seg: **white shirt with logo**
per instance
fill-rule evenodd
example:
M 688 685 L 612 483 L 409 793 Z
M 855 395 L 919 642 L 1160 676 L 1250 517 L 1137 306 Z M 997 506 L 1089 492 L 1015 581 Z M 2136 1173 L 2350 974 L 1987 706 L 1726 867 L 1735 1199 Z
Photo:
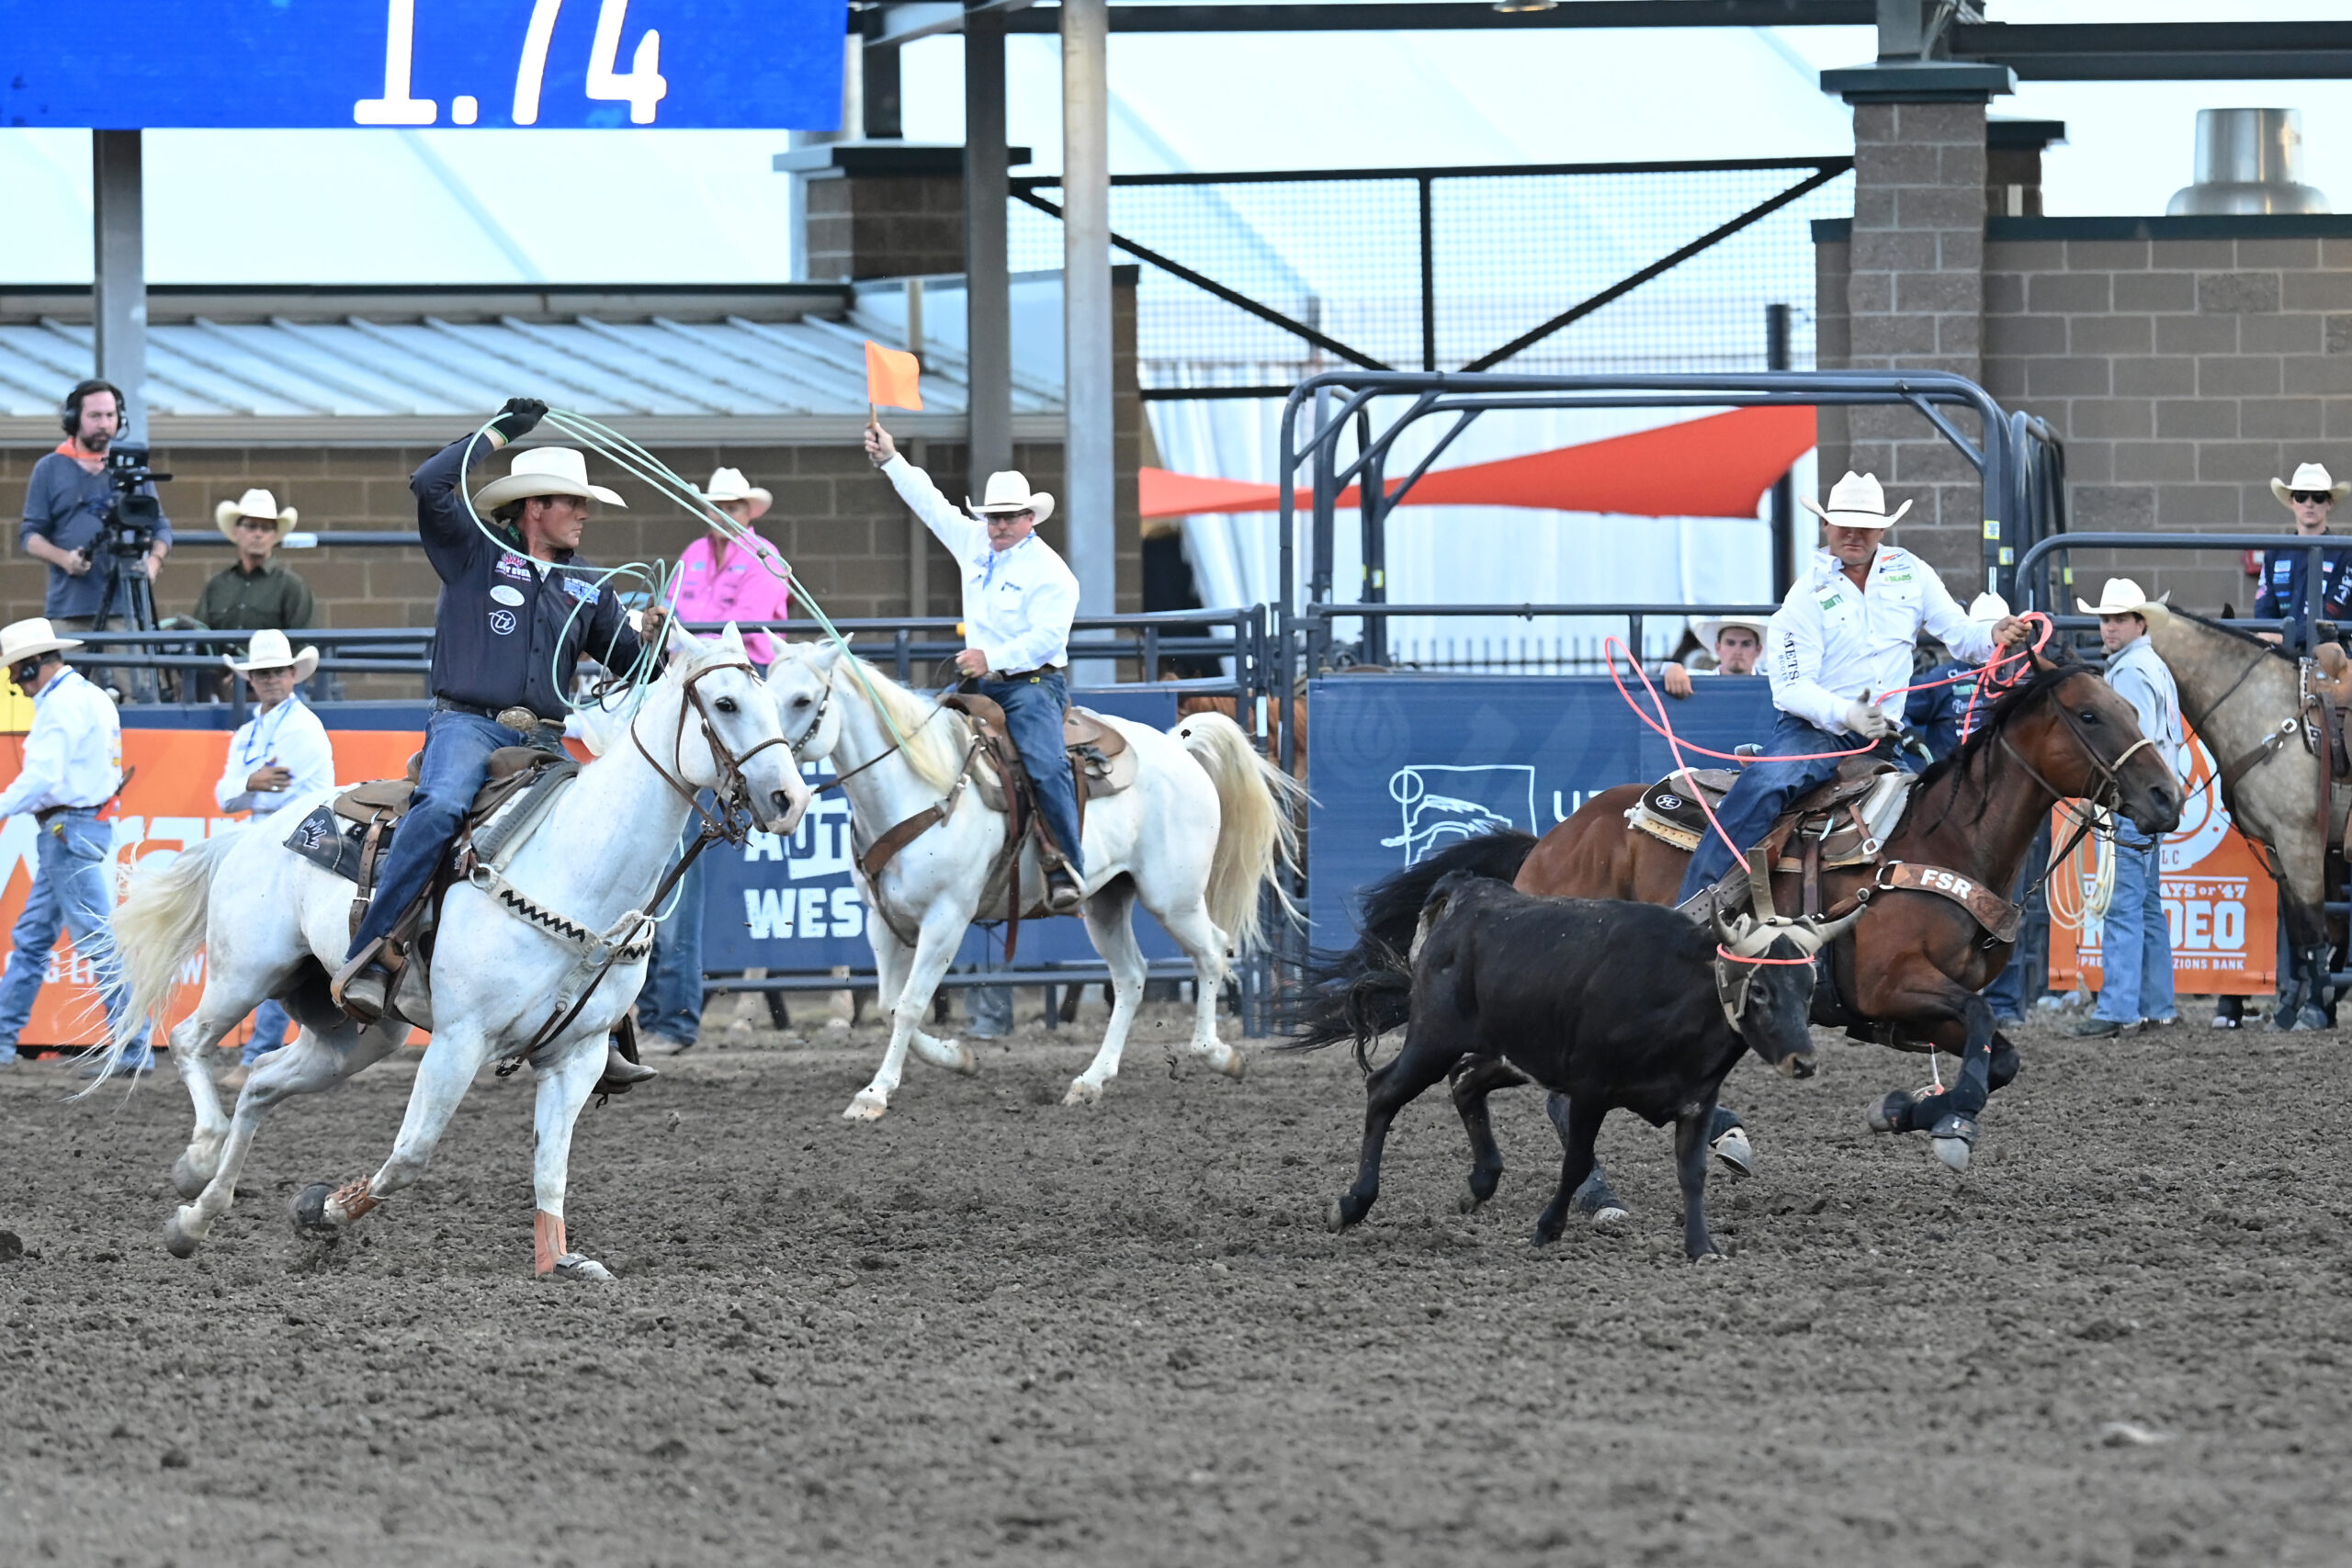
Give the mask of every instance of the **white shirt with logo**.
M 226 812 L 250 811 L 255 819 L 265 818 L 295 800 L 325 789 L 336 783 L 331 741 L 321 719 L 297 696 L 289 696 L 272 709 L 257 715 L 234 733 L 215 794 L 220 807 Z M 285 767 L 292 776 L 284 791 L 267 792 L 247 790 L 247 781 L 255 771 L 269 765 Z
M 34 697 L 35 717 L 23 747 L 21 768 L 17 777 L 0 795 L 0 818 L 60 807 L 93 807 L 104 805 L 117 792 L 122 778 L 122 747 L 120 719 L 112 700 L 69 666 L 51 678 Z
M 1990 624 L 1971 621 L 1928 565 L 1901 547 L 1882 544 L 1860 589 L 1856 588 L 1838 559 L 1826 549 L 1816 551 L 1808 574 L 1794 584 L 1771 620 L 1766 664 L 1776 706 L 1835 735 L 1847 731 L 1846 708 L 1865 694 L 1899 727 L 1903 717 L 1903 688 L 1911 682 L 1914 649 L 1922 631 L 1944 643 L 1957 660 L 1981 664 L 1993 649 Z
M 925 473 L 897 454 L 881 468 L 906 502 L 955 556 L 962 571 L 962 595 L 967 647 L 986 654 L 990 671 L 1006 673 L 1067 664 L 1069 637 L 1080 596 L 1078 582 L 1058 554 L 1034 533 L 1012 548 L 999 552 L 990 547 L 985 524 L 946 500 Z

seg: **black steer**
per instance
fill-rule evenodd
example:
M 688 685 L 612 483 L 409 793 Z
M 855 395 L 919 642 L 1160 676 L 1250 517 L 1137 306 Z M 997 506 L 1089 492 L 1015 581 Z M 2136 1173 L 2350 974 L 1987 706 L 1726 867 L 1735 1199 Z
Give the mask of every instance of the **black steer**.
M 1360 1223 L 1376 1200 L 1382 1147 L 1394 1115 L 1466 1058 L 1501 1058 L 1569 1101 L 1560 1186 L 1535 1227 L 1538 1244 L 1558 1238 L 1576 1190 L 1593 1168 L 1595 1138 L 1608 1111 L 1623 1108 L 1658 1126 L 1673 1121 L 1689 1258 L 1715 1254 L 1702 1214 L 1708 1133 L 1722 1082 L 1747 1049 L 1791 1077 L 1811 1076 L 1812 953 L 1848 925 L 1786 920 L 1708 929 L 1667 907 L 1616 901 L 1529 897 L 1502 882 L 1454 872 L 1432 887 L 1415 939 L 1409 1025 L 1400 1055 L 1370 1076 L 1360 1176 L 1329 1213 L 1335 1230 Z M 1456 1100 L 1474 1153 L 1468 1207 L 1490 1195 L 1501 1168 L 1480 1089 Z M 1367 1065 L 1371 1038 L 1359 1034 L 1356 1054 Z

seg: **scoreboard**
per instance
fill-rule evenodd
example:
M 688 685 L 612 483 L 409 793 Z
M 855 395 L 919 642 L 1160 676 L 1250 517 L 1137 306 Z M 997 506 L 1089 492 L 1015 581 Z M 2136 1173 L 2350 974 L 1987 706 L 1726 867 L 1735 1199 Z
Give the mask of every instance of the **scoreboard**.
M 115 0 L 85 9 L 48 0 L 0 0 L 0 126 L 98 129 L 423 127 L 838 130 L 847 0 Z

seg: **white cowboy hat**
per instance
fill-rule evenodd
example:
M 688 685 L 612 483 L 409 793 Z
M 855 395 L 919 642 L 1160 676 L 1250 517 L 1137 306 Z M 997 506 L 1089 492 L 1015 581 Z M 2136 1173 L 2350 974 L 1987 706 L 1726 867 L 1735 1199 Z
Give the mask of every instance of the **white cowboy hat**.
M 1760 645 L 1769 636 L 1770 622 L 1768 616 L 1733 615 L 1721 616 L 1693 618 L 1690 623 L 1692 633 L 1705 649 L 1712 650 L 1725 627 L 1744 627 L 1755 632 Z
M 280 510 L 272 492 L 265 488 L 248 489 L 236 502 L 221 502 L 215 508 L 216 522 L 220 533 L 233 540 L 236 536 L 238 519 L 249 517 L 273 522 L 280 539 L 295 526 L 300 513 L 290 506 Z
M 752 520 L 756 520 L 769 511 L 773 501 L 772 493 L 766 489 L 750 485 L 741 470 L 730 468 L 722 468 L 716 470 L 702 493 L 705 499 L 715 503 L 741 501 L 750 502 Z
M 2077 599 L 2080 613 L 2100 615 L 2139 615 L 2152 626 L 2162 624 L 2169 618 L 2168 593 L 2156 600 L 2149 600 L 2138 583 L 2132 579 L 2109 579 L 2103 584 L 2099 602 L 2096 604 Z
M 1024 475 L 1014 469 L 991 474 L 987 482 L 983 500 L 976 504 L 967 499 L 967 509 L 975 517 L 983 518 L 992 515 L 1007 515 L 1025 511 L 1035 511 L 1036 524 L 1042 525 L 1051 516 L 1056 505 L 1055 498 L 1048 492 L 1032 491 Z
M 2281 503 L 2291 508 L 2293 491 L 2329 491 L 2339 502 L 2352 489 L 2352 480 L 2335 482 L 2323 464 L 2306 463 L 2297 467 L 2291 481 L 2282 481 L 2275 478 L 2269 482 L 2272 491 Z
M 16 622 L 0 628 L 0 666 L 11 666 L 27 658 L 83 646 L 80 640 L 57 636 L 50 621 L 46 618 L 36 617 Z
M 541 446 L 521 452 L 514 458 L 509 474 L 493 479 L 474 493 L 473 502 L 477 510 L 486 513 L 510 502 L 533 497 L 567 496 L 594 499 L 624 508 L 627 503 L 616 491 L 588 482 L 584 457 L 579 450 L 558 446 Z
M 242 675 L 291 667 L 298 682 L 308 680 L 316 670 L 320 660 L 320 650 L 314 646 L 305 646 L 298 656 L 282 630 L 266 628 L 254 633 L 250 640 L 247 661 L 239 663 L 232 653 L 221 656 L 224 665 Z
M 1815 503 L 1810 497 L 1801 497 L 1804 505 L 1831 525 L 1883 529 L 1899 520 L 1912 505 L 1908 500 L 1892 514 L 1887 514 L 1882 485 L 1874 476 L 1849 471 L 1830 491 L 1826 506 Z
M 1994 623 L 2009 617 L 2013 612 L 2005 598 L 1997 592 L 1986 592 L 1975 596 L 1967 606 L 1966 616 L 1971 622 Z

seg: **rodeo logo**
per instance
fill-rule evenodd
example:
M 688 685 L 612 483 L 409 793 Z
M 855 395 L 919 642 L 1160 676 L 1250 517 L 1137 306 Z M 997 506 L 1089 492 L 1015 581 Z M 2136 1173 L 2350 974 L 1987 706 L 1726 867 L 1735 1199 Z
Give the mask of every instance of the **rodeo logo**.
M 1388 792 L 1401 809 L 1401 832 L 1380 840 L 1383 847 L 1404 849 L 1406 865 L 1414 864 L 1453 843 L 1502 828 L 1535 832 L 1534 767 L 1526 763 L 1475 766 L 1407 765 L 1391 774 Z

